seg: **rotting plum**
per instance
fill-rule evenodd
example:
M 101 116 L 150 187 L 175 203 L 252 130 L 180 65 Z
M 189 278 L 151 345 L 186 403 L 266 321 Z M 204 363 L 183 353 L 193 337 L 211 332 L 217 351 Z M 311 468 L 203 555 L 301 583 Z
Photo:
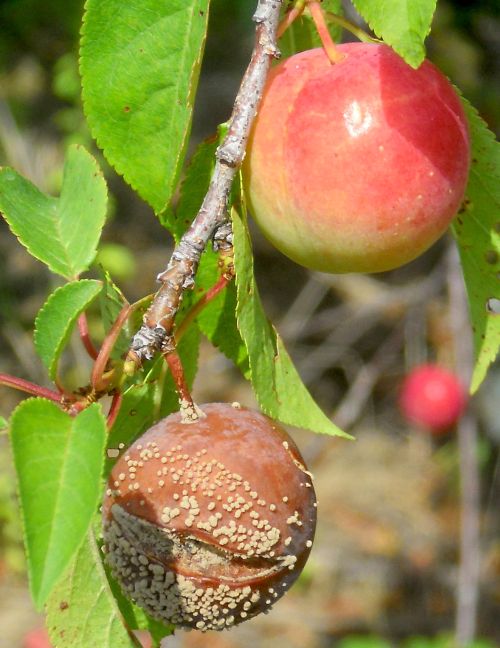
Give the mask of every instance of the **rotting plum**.
M 270 608 L 298 577 L 310 552 L 316 524 L 316 499 L 311 477 L 295 444 L 283 429 L 263 414 L 232 404 L 214 403 L 200 406 L 205 416 L 192 423 L 184 423 L 180 413 L 173 414 L 154 425 L 119 458 L 111 473 L 103 505 L 103 527 L 107 561 L 125 593 L 153 617 L 163 622 L 203 630 L 219 630 L 227 628 Z

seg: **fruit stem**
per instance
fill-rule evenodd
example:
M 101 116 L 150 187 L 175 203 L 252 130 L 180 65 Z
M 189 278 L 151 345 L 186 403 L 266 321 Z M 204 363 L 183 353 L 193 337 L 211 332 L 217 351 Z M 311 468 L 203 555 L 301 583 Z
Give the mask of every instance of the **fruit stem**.
M 277 30 L 277 38 L 279 39 L 284 33 L 292 24 L 303 12 L 306 6 L 307 0 L 297 0 L 294 4 L 286 13 L 283 19 L 280 23 Z
M 336 24 L 348 31 L 358 38 L 360 41 L 370 43 L 378 43 L 383 42 L 379 39 L 376 39 L 371 36 L 365 31 L 347 19 L 332 12 L 327 11 L 325 14 L 327 20 Z
M 53 401 L 60 405 L 61 403 L 61 394 L 52 390 L 20 378 L 6 374 L 0 373 L 0 385 L 4 385 L 26 393 Z
M 185 375 L 181 360 L 176 350 L 163 354 L 168 365 L 175 383 L 181 408 L 182 420 L 187 423 L 192 423 L 199 419 L 202 412 L 193 401 Z
M 78 318 L 78 328 L 81 340 L 84 347 L 90 357 L 94 360 L 97 360 L 98 352 L 90 338 L 88 327 L 88 323 L 86 315 L 83 311 Z
M 201 297 L 187 313 L 180 325 L 177 328 L 175 335 L 176 342 L 179 342 L 186 331 L 203 309 L 229 284 L 230 278 L 225 275 L 221 275 L 217 282 L 208 290 Z
M 339 62 L 345 57 L 338 49 L 331 36 L 326 23 L 323 10 L 318 0 L 309 0 L 307 6 L 314 22 L 323 47 L 331 63 L 334 64 Z

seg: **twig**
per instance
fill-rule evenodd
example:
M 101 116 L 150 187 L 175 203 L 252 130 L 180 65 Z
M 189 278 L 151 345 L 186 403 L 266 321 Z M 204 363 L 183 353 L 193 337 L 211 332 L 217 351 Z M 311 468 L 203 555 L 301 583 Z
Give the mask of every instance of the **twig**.
M 282 0 L 259 0 L 253 19 L 256 24 L 256 40 L 253 52 L 236 98 L 226 137 L 216 152 L 216 161 L 209 188 L 198 213 L 189 229 L 175 248 L 167 268 L 158 278 L 162 285 L 143 319 L 143 325 L 133 338 L 127 361 L 139 363 L 144 359 L 151 359 L 158 350 L 168 354 L 176 346 L 173 337 L 174 320 L 182 300 L 183 291 L 193 287 L 195 274 L 203 251 L 216 230 L 227 222 L 228 200 L 234 177 L 243 160 L 247 139 L 261 98 L 270 64 L 271 58 L 280 56 L 276 41 L 276 35 Z
M 402 330 L 397 327 L 377 350 L 369 362 L 362 367 L 332 417 L 336 424 L 343 429 L 348 429 L 356 422 L 373 392 L 373 389 L 383 372 L 389 367 L 400 350 L 403 342 Z
M 394 361 L 394 359 L 400 351 L 403 341 L 403 336 L 401 328 L 396 328 L 373 355 L 369 362 L 362 365 L 342 400 L 331 417 L 335 424 L 347 432 L 356 423 L 373 394 L 373 389 L 381 376 Z M 316 465 L 321 459 L 330 444 L 329 438 L 322 435 L 315 435 L 306 451 L 307 463 Z
M 457 601 L 455 635 L 457 646 L 464 647 L 473 642 L 476 631 L 479 590 L 480 546 L 479 518 L 480 514 L 480 483 L 478 463 L 476 455 L 477 447 L 477 420 L 469 408 L 457 423 L 457 428 L 460 464 L 461 497 L 460 544 L 460 558 L 457 589 Z M 450 320 L 458 375 L 464 384 L 469 384 L 472 371 L 473 356 L 470 325 L 467 304 L 457 250 L 452 243 L 448 259 L 448 283 L 450 302 Z

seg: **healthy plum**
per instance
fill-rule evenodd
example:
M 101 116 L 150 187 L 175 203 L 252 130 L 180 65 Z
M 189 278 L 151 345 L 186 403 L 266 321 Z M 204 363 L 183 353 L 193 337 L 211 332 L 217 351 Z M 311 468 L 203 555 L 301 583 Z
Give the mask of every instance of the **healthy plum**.
M 332 65 L 322 49 L 306 51 L 286 59 L 271 71 L 249 144 L 243 167 L 244 180 L 251 212 L 266 237 L 281 251 L 295 261 L 311 269 L 328 272 L 377 272 L 395 268 L 417 257 L 442 235 L 460 206 L 468 177 L 470 151 L 467 123 L 458 96 L 450 83 L 428 60 L 414 70 L 389 47 L 383 44 L 349 43 L 338 46 L 345 58 Z

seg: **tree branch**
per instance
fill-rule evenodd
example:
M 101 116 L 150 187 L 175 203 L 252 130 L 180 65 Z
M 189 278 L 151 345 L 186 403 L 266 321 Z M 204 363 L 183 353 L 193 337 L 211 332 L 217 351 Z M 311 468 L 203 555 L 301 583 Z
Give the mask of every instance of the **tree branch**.
M 194 279 L 202 252 L 216 231 L 224 231 L 223 240 L 228 241 L 227 225 L 228 219 L 228 200 L 233 180 L 242 162 L 251 126 L 261 99 L 272 57 L 280 57 L 276 42 L 276 34 L 282 0 L 259 0 L 253 19 L 257 26 L 255 44 L 250 61 L 237 94 L 226 137 L 216 152 L 216 163 L 208 190 L 200 209 L 191 226 L 175 248 L 167 268 L 157 278 L 162 284 L 143 319 L 143 325 L 133 338 L 127 360 L 140 364 L 145 359 L 151 359 L 157 351 L 168 353 L 175 347 L 173 335 L 174 321 L 182 300 L 183 291 L 193 287 Z

